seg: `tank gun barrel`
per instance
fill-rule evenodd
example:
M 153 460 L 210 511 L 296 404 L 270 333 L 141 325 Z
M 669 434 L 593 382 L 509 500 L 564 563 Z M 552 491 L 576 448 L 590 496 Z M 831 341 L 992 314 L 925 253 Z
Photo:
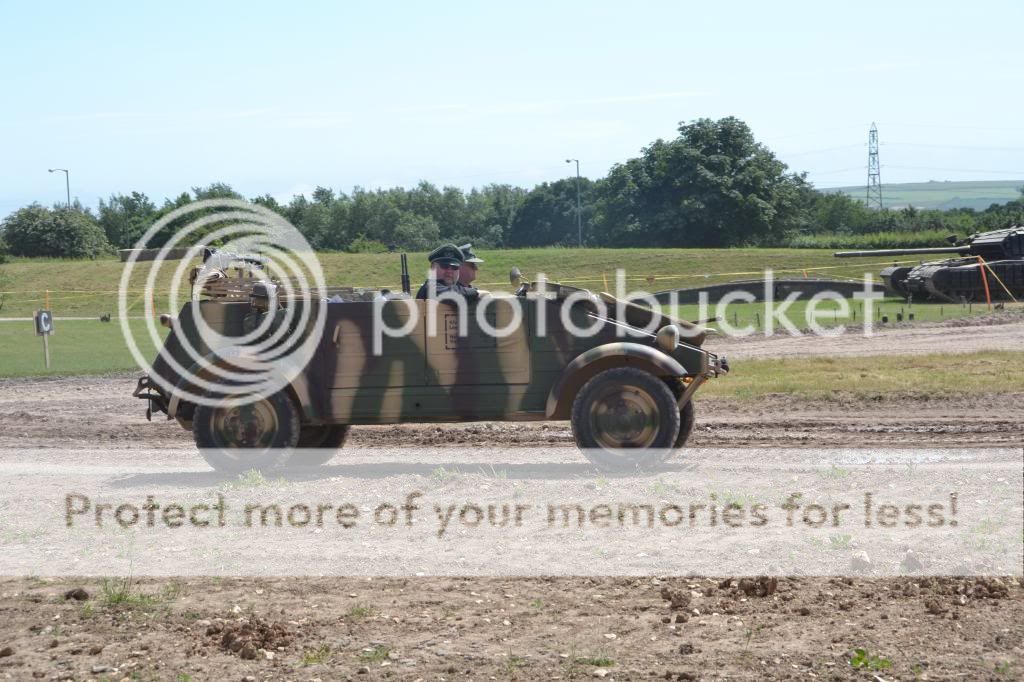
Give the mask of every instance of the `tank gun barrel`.
M 834 256 L 840 258 L 855 257 L 878 256 L 888 256 L 936 254 L 956 254 L 965 255 L 970 253 L 970 246 L 966 245 L 960 246 L 935 247 L 923 248 L 893 249 L 864 250 L 860 251 L 845 251 L 835 252 Z

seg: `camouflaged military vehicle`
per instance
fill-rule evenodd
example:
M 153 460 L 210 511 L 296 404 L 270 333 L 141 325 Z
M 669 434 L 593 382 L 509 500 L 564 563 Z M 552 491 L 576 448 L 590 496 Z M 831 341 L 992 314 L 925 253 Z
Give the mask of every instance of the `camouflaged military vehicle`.
M 197 329 L 201 321 L 227 336 L 239 336 L 289 306 L 311 305 L 312 300 L 282 300 L 274 283 L 224 275 L 200 281 L 204 296 L 185 304 L 176 317 L 163 316 L 162 323 L 171 329 L 150 374 L 140 379 L 134 395 L 148 401 L 147 416 L 159 411 L 191 431 L 206 460 L 218 470 L 235 471 L 284 465 L 318 466 L 332 458 L 353 425 L 425 422 L 570 420 L 577 445 L 594 464 L 606 468 L 656 466 L 685 444 L 694 426 L 693 395 L 705 380 L 728 372 L 726 359 L 701 349 L 706 332 L 695 324 L 670 318 L 649 308 L 554 283 L 523 282 L 513 270 L 514 295 L 485 297 L 463 309 L 444 301 L 410 299 L 408 294 L 384 290 L 330 289 L 311 308 L 325 323 L 310 360 L 282 391 L 243 406 L 223 406 L 216 397 L 231 394 L 231 386 L 204 395 L 214 397 L 214 404 L 193 404 L 195 376 L 211 376 L 206 366 L 229 362 L 204 346 Z M 394 329 L 408 324 L 409 334 L 379 337 L 376 353 L 372 336 L 375 314 Z M 487 333 L 481 322 L 512 332 L 500 337 Z M 301 338 L 313 325 L 285 330 L 293 338 Z M 202 362 L 194 361 L 186 350 L 190 346 L 205 354 Z M 587 336 L 571 331 L 572 326 L 594 330 Z M 487 305 L 484 315 L 475 314 L 477 305 Z M 191 370 L 175 371 L 174 364 Z

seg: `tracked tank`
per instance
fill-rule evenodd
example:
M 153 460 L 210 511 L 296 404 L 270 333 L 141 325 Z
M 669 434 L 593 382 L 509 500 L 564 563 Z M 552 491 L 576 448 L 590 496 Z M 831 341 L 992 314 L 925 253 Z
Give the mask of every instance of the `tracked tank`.
M 922 300 L 954 301 L 985 301 L 986 280 L 992 300 L 1024 299 L 1024 226 L 1015 226 L 1010 228 L 974 234 L 962 240 L 951 237 L 949 246 L 924 248 L 870 250 L 836 252 L 835 257 L 890 256 L 945 254 L 958 254 L 955 258 L 923 262 L 917 265 L 897 264 L 884 268 L 880 274 L 888 291 L 895 295 Z

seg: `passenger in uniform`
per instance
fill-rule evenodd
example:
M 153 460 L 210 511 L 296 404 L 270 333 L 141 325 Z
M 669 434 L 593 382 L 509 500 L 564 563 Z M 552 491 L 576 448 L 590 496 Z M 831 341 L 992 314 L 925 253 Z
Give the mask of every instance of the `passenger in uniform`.
M 473 301 L 479 298 L 480 292 L 474 288 L 459 282 L 459 274 L 464 262 L 463 252 L 458 247 L 452 244 L 445 244 L 432 251 L 428 256 L 431 266 L 430 276 L 419 289 L 416 295 L 416 299 L 427 299 L 432 294 L 437 295 L 448 293 L 463 296 L 469 301 Z
M 479 264 L 485 262 L 472 251 L 472 244 L 468 243 L 459 247 L 463 257 L 463 264 L 460 269 L 459 274 L 459 282 L 467 286 L 471 285 L 477 276 Z

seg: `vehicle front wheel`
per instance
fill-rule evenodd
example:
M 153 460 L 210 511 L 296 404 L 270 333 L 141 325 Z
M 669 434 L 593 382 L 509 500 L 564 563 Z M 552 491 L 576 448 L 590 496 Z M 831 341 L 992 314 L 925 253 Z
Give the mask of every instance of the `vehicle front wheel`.
M 616 368 L 603 371 L 589 380 L 578 393 L 573 404 L 571 423 L 576 442 L 590 461 L 604 469 L 623 469 L 654 466 L 663 462 L 671 455 L 680 433 L 681 412 L 672 391 L 664 381 L 648 372 L 634 368 Z
M 684 447 L 693 430 L 695 422 L 695 413 L 692 398 L 684 407 L 680 409 L 680 430 L 673 447 L 677 449 Z
M 220 398 L 224 404 L 196 405 L 192 426 L 193 437 L 204 458 L 215 470 L 227 472 L 240 472 L 252 469 L 263 470 L 280 465 L 283 451 L 295 447 L 300 437 L 299 411 L 291 397 L 282 392 L 242 405 L 232 405 L 226 397 L 207 393 L 208 398 Z

